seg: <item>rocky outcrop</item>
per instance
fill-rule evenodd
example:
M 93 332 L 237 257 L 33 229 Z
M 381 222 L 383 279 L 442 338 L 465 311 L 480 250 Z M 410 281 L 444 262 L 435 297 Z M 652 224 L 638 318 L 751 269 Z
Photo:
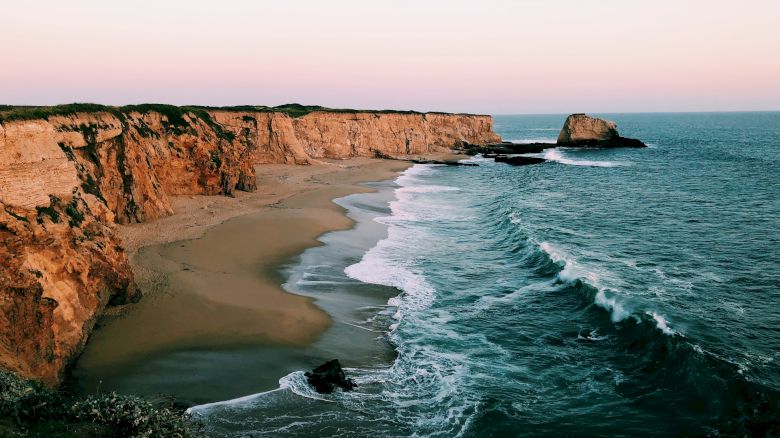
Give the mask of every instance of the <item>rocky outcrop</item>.
M 96 318 L 108 303 L 125 303 L 138 297 L 129 263 L 121 246 L 111 229 L 113 215 L 99 199 L 78 189 L 62 197 L 51 195 L 46 205 L 31 209 L 0 204 L 0 366 L 28 377 L 33 377 L 53 385 L 57 383 L 65 366 L 79 353 L 92 329 Z
M 75 105 L 63 107 L 10 110 L 0 107 L 0 366 L 55 385 L 69 361 L 79 353 L 96 320 L 107 304 L 131 301 L 138 296 L 126 255 L 112 228 L 114 223 L 144 222 L 172 214 L 171 196 L 188 194 L 231 195 L 237 190 L 250 191 L 256 189 L 255 164 L 274 163 L 306 164 L 317 158 L 415 154 L 445 151 L 455 146 L 498 142 L 490 116 L 350 111 L 312 111 L 297 117 L 270 109 L 221 109 L 143 105 L 117 108 L 92 105 Z
M 607 141 L 619 135 L 615 123 L 604 119 L 590 117 L 585 114 L 573 114 L 568 116 L 558 136 L 557 143 L 562 145 L 577 144 L 592 142 Z
M 347 378 L 338 360 L 334 359 L 319 366 L 312 371 L 304 373 L 307 381 L 318 393 L 329 394 L 339 388 L 345 391 L 351 391 L 357 386 L 352 379 Z
M 568 116 L 563 127 L 560 132 L 557 141 L 557 145 L 564 146 L 590 146 L 613 147 L 645 147 L 646 145 L 639 140 L 622 137 L 618 134 L 617 126 L 614 122 L 603 119 L 591 117 L 584 114 L 573 114 Z
M 175 117 L 157 112 L 129 111 L 125 113 L 78 113 L 41 119 L 12 121 L 0 123 L 0 202 L 17 207 L 33 208 L 48 204 L 49 195 L 60 196 L 69 195 L 76 186 L 100 199 L 115 215 L 116 221 L 121 223 L 140 222 L 172 214 L 169 195 L 188 194 L 232 194 L 235 189 L 253 190 L 255 182 L 254 167 L 254 143 L 235 138 L 209 119 L 186 113 Z

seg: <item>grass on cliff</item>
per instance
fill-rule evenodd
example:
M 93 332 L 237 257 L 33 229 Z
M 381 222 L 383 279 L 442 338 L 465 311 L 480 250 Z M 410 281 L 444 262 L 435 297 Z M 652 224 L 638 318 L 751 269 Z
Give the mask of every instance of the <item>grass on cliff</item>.
M 49 436 L 68 437 L 197 437 L 201 435 L 198 427 L 183 414 L 167 407 L 156 407 L 149 402 L 136 397 L 119 395 L 111 393 L 86 397 L 75 397 L 52 391 L 35 382 L 23 379 L 8 371 L 0 371 L 0 436 L 17 437 L 45 437 Z
M 165 115 L 169 124 L 175 127 L 183 127 L 187 125 L 184 115 L 190 113 L 203 120 L 211 126 L 216 125 L 208 114 L 207 110 L 214 110 L 240 112 L 271 112 L 282 113 L 294 118 L 302 117 L 313 112 L 346 113 L 403 114 L 446 114 L 438 112 L 421 113 L 416 111 L 392 110 L 373 110 L 337 109 L 314 105 L 305 105 L 294 103 L 275 106 L 233 106 L 219 107 L 191 105 L 187 106 L 178 106 L 163 104 L 144 104 L 120 106 L 110 106 L 88 103 L 74 103 L 54 106 L 22 106 L 0 105 L 0 122 L 19 120 L 44 119 L 54 116 L 65 116 L 81 113 L 107 112 L 115 115 L 121 119 L 130 112 L 148 113 L 155 112 Z

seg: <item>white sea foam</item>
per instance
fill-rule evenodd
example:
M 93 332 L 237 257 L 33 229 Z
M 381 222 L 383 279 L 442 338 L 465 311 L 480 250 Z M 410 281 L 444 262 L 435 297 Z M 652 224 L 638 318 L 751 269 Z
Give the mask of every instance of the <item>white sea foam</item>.
M 223 401 L 214 402 L 190 407 L 186 411 L 187 414 L 194 414 L 207 413 L 216 408 L 248 405 L 266 395 L 272 393 L 282 390 L 287 389 L 286 385 L 272 390 L 262 392 Z
M 460 163 L 471 163 L 480 164 L 485 163 L 494 162 L 494 159 L 490 158 L 486 158 L 481 154 L 477 154 L 467 159 L 459 160 Z
M 622 162 L 604 161 L 576 160 L 567 158 L 557 149 L 549 149 L 543 153 L 543 158 L 548 160 L 557 162 L 562 164 L 579 166 L 600 167 L 616 167 L 626 165 Z
M 409 225 L 414 222 L 451 217 L 446 209 L 432 208 L 426 200 L 418 200 L 412 195 L 460 190 L 453 187 L 434 185 L 427 185 L 418 177 L 430 174 L 434 168 L 430 165 L 416 165 L 403 172 L 395 181 L 400 187 L 395 192 L 397 200 L 390 203 L 391 216 L 375 219 L 388 226 L 388 237 L 380 241 L 372 248 L 364 254 L 360 262 L 347 267 L 344 272 L 349 277 L 363 282 L 393 287 L 402 291 L 402 295 L 390 299 L 387 304 L 398 308 L 394 318 L 399 320 L 403 317 L 404 311 L 425 309 L 433 302 L 435 291 L 422 274 L 404 255 L 410 253 L 404 248 L 416 245 L 425 240 L 427 236 L 423 228 Z M 396 323 L 391 326 L 391 331 L 398 327 Z
M 619 322 L 624 320 L 631 316 L 631 312 L 628 310 L 618 301 L 614 295 L 608 296 L 605 291 L 600 289 L 597 293 L 594 299 L 594 302 L 601 307 L 609 311 L 613 322 Z
M 667 335 L 671 336 L 677 333 L 670 328 L 665 318 L 661 315 L 655 312 L 645 312 L 649 315 L 656 321 L 657 328 Z
M 420 186 L 412 186 L 404 187 L 397 189 L 397 192 L 404 193 L 432 193 L 451 192 L 460 191 L 460 189 L 456 187 L 445 186 L 435 185 L 422 185 Z
M 593 303 L 609 312 L 611 320 L 615 323 L 623 321 L 633 316 L 639 323 L 641 320 L 624 301 L 620 299 L 618 293 L 602 284 L 601 275 L 592 269 L 588 269 L 577 262 L 576 258 L 548 242 L 541 242 L 539 246 L 541 250 L 548 254 L 552 261 L 562 268 L 558 275 L 559 280 L 569 283 L 573 283 L 579 280 L 585 282 L 597 290 Z M 664 316 L 654 311 L 646 314 L 652 317 L 656 324 L 657 328 L 665 334 L 670 336 L 678 334 L 669 325 Z
M 342 281 L 326 280 L 299 280 L 295 283 L 298 285 L 336 285 L 355 284 L 355 282 Z
M 311 399 L 328 402 L 335 401 L 323 397 L 318 393 L 314 389 L 307 381 L 303 371 L 296 371 L 286 375 L 279 379 L 279 387 L 272 390 L 248 395 L 233 399 L 194 406 L 187 409 L 186 413 L 195 415 L 202 414 L 207 414 L 214 409 L 227 408 L 238 408 L 242 409 L 258 405 L 265 396 L 279 391 L 288 390 L 297 395 Z
M 599 329 L 595 329 L 590 331 L 588 335 L 584 336 L 581 335 L 583 334 L 578 334 L 578 339 L 582 340 L 593 341 L 600 341 L 608 339 L 608 336 L 604 335 L 599 335 L 598 330 Z
M 559 279 L 568 283 L 573 283 L 579 280 L 584 282 L 592 287 L 596 288 L 597 292 L 594 298 L 594 303 L 608 311 L 613 322 L 619 322 L 624 320 L 631 316 L 631 311 L 623 303 L 619 301 L 615 293 L 609 290 L 601 284 L 601 276 L 593 270 L 587 269 L 577 262 L 576 258 L 551 244 L 548 242 L 541 242 L 539 245 L 540 249 L 549 255 L 552 261 L 563 268 L 558 274 Z
M 579 280 L 584 281 L 594 287 L 599 287 L 600 276 L 595 272 L 585 268 L 577 262 L 576 258 L 546 241 L 539 243 L 540 249 L 549 255 L 553 262 L 560 265 L 562 268 L 558 275 L 561 280 L 567 282 L 573 282 Z

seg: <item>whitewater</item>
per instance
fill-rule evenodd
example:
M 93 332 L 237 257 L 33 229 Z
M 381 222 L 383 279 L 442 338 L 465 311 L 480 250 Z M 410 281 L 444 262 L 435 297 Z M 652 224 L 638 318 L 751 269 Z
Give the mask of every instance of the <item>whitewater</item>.
M 515 167 L 480 157 L 471 158 L 479 167 L 414 165 L 394 181 L 378 186 L 378 193 L 353 195 L 338 201 L 357 222 L 355 229 L 323 236 L 324 246 L 307 251 L 289 271 L 291 290 L 315 297 L 339 321 L 348 322 L 367 334 L 339 351 L 346 355 L 360 347 L 365 354 L 347 363 L 359 386 L 355 393 L 314 394 L 300 371 L 281 376 L 279 389 L 190 409 L 214 436 L 243 436 L 250 434 L 314 436 L 725 436 L 776 432 L 780 413 L 780 262 L 777 248 L 780 226 L 780 113 L 749 114 L 609 114 L 625 134 L 654 144 L 648 149 L 557 149 L 544 151 L 545 164 Z M 504 138 L 533 139 L 561 124 L 561 116 L 496 116 L 496 129 Z M 349 313 L 327 303 L 336 292 L 368 299 Z M 374 241 L 364 238 L 368 229 L 380 236 Z M 358 248 L 353 241 L 370 242 Z

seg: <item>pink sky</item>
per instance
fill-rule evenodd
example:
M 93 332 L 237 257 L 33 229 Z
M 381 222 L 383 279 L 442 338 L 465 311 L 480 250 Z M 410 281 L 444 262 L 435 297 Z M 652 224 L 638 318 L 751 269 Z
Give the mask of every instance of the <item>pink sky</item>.
M 311 1 L 91 0 L 68 1 L 43 0 L 7 2 L 0 10 L 0 35 L 3 51 L 0 67 L 0 104 L 52 104 L 72 102 L 119 104 L 149 102 L 214 105 L 305 103 L 335 107 L 382 108 L 500 113 L 660 111 L 780 110 L 780 1 L 622 0 L 400 0 L 383 2 L 362 0 Z

